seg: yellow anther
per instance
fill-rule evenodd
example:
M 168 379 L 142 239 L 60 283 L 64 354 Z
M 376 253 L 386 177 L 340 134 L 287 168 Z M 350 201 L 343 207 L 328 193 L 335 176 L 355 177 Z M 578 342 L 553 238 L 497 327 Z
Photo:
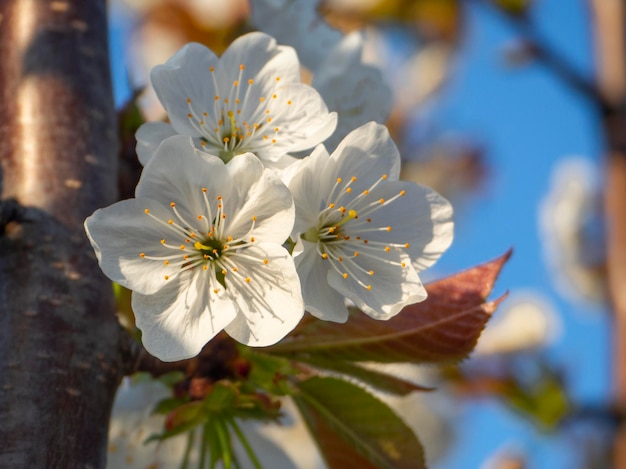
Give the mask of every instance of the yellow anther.
M 371 285 L 367 285 L 366 288 L 368 291 L 371 291 L 371 287 L 372 289 Z
M 374 275 L 374 271 L 372 270 L 371 270 L 368 272 L 370 276 Z
M 176 206 L 175 202 L 170 202 L 170 207 L 175 207 Z
M 219 101 L 220 98 L 219 95 L 215 95 L 214 98 L 215 101 Z
M 172 219 L 170 219 L 166 222 L 171 225 L 174 223 Z
M 272 139 L 272 144 L 275 144 L 276 143 L 276 139 Z
M 390 232 L 392 231 L 392 227 L 390 226 L 388 226 L 384 229 L 386 229 L 386 231 Z
M 189 255 L 184 255 L 183 258 L 185 260 L 187 260 L 189 257 Z
M 208 264 L 207 266 L 206 264 L 202 266 L 203 270 L 206 271 L 208 270 Z
M 162 239 L 160 240 L 161 244 L 165 244 L 166 242 L 166 240 L 164 239 Z
M 224 268 L 221 272 L 221 274 L 225 276 L 227 273 L 227 272 Z
M 252 85 L 254 81 L 253 79 L 249 79 L 248 82 L 249 85 Z
M 363 241 L 364 244 L 368 244 L 368 240 L 366 239 L 364 240 Z
M 356 176 L 353 176 L 351 179 L 352 182 L 356 182 L 357 178 Z
M 410 248 L 410 244 L 409 243 L 405 243 L 404 246 L 407 250 L 408 249 Z
M 401 196 L 405 196 L 406 192 L 405 190 L 401 190 L 400 194 Z
M 347 193 L 351 193 L 352 192 L 352 188 L 351 187 L 347 187 L 346 190 Z
M 341 183 L 342 182 L 342 178 L 340 177 L 337 178 L 337 183 Z
M 164 263 L 164 265 L 167 265 L 165 266 L 169 265 L 170 261 L 169 263 L 169 260 L 165 260 Z
M 251 237 L 250 240 L 250 242 L 255 242 L 255 238 L 253 237 Z
M 288 105 L 291 105 L 292 103 L 291 99 L 290 101 L 289 99 L 287 102 Z
M 359 252 L 357 251 L 356 251 L 353 253 L 354 257 L 358 257 L 359 256 Z
M 207 260 L 211 257 L 207 254 L 203 254 L 203 258 L 206 260 Z
M 267 260 L 269 259 L 264 259 L 263 262 L 266 266 L 267 265 L 269 261 Z
M 250 283 L 251 279 L 250 277 L 246 277 L 245 280 L 247 283 Z
M 322 253 L 321 257 L 324 259 L 327 259 L 328 257 L 327 253 Z
M 217 289 L 215 289 L 213 290 L 214 294 L 218 294 L 219 290 Z
M 280 81 L 280 77 L 278 75 L 276 78 L 276 81 Z
M 390 248 L 391 247 L 387 246 L 384 248 L 385 252 L 390 252 Z
M 342 257 L 338 257 L 338 261 L 341 262 L 343 262 L 343 258 Z
M 348 278 L 348 274 L 347 273 L 343 273 L 343 275 L 342 275 L 344 279 L 347 279 Z
M 363 193 L 363 195 L 368 195 L 369 193 L 369 191 L 368 190 L 364 190 Z
M 369 224 L 372 220 L 371 218 L 367 218 L 366 220 Z
M 401 267 L 404 267 L 402 268 L 406 267 L 406 263 L 404 262 L 402 262 L 401 265 Z
M 169 276 L 165 275 L 164 278 L 166 280 L 170 279 L 169 278 Z
M 272 97 L 274 99 L 278 98 L 277 97 L 277 94 L 273 94 Z
M 147 214 L 151 213 L 150 212 L 150 210 L 146 208 L 145 210 L 144 208 L 144 213 Z
M 382 204 L 386 201 L 382 198 L 380 200 L 379 198 L 379 203 Z
M 145 258 L 145 252 L 144 254 L 143 252 L 139 254 L 139 257 L 144 258 Z
M 202 220 L 203 216 L 202 215 L 198 215 L 197 218 L 198 220 Z
M 257 217 L 253 215 L 252 218 L 251 216 L 252 221 L 256 221 L 257 219 Z
M 331 208 L 331 209 L 335 207 L 335 204 L 334 203 L 330 203 L 328 207 Z
M 264 97 L 260 97 L 259 100 L 260 102 L 264 102 L 265 100 L 265 98 Z
M 182 250 L 186 249 L 185 248 L 185 245 L 181 244 L 179 248 Z
M 228 143 L 230 140 L 230 138 L 228 137 L 224 137 L 223 140 L 224 143 Z
M 212 66 L 209 68 L 210 72 L 214 72 L 214 70 L 215 70 L 213 66 Z
M 386 180 L 388 176 L 386 175 L 388 174 L 384 174 L 380 177 L 384 180 Z
M 245 65 L 244 64 L 240 64 L 239 68 L 241 69 L 239 70 L 243 70 L 245 69 Z
M 233 267 L 232 271 L 235 272 L 239 271 L 238 270 L 238 268 L 237 267 Z
M 201 144 L 202 147 L 206 147 L 207 143 L 208 142 L 202 141 Z
M 236 81 L 233 81 L 233 86 L 235 86 L 235 87 L 239 85 L 239 81 L 238 80 L 234 80 Z
M 191 104 L 192 100 L 189 98 L 187 98 L 187 103 L 190 104 Z
M 231 242 L 233 240 L 232 236 L 228 236 L 227 239 L 228 242 Z

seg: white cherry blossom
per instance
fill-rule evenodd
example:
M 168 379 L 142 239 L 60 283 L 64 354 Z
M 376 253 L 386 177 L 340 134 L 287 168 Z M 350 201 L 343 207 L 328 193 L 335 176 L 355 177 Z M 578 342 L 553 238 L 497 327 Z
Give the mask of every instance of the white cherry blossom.
M 322 144 L 300 163 L 289 183 L 296 207 L 296 219 L 292 235 L 297 241 L 295 256 L 297 270 L 302 284 L 305 308 L 316 317 L 337 322 L 345 321 L 348 315 L 343 298 L 351 300 L 364 312 L 376 319 L 389 319 L 399 312 L 404 306 L 424 300 L 427 294 L 417 273 L 433 264 L 450 245 L 453 235 L 452 208 L 448 202 L 431 189 L 411 182 L 399 181 L 400 155 L 385 127 L 375 123 L 369 123 L 351 132 L 330 156 Z
M 321 95 L 331 110 L 337 112 L 338 120 L 336 131 L 324 143 L 327 149 L 333 150 L 349 132 L 370 121 L 381 123 L 385 122 L 389 116 L 394 102 L 393 94 L 390 87 L 386 83 L 379 67 L 363 62 L 362 58 L 364 43 L 362 33 L 356 31 L 347 35 L 332 49 L 328 53 L 325 59 L 315 71 L 312 85 Z
M 304 66 L 313 71 L 319 67 L 333 48 L 341 41 L 342 33 L 336 29 L 332 28 L 318 13 L 319 0 L 251 0 L 251 18 L 254 25 L 264 32 L 269 34 L 282 43 L 290 45 L 296 49 L 300 60 Z
M 151 73 L 151 82 L 170 119 L 171 125 L 162 123 L 146 123 L 139 129 L 137 150 L 140 161 L 144 164 L 149 160 L 154 150 L 163 139 L 175 133 L 195 137 L 196 145 L 228 161 L 235 155 L 251 152 L 270 165 L 289 152 L 297 152 L 311 148 L 326 139 L 335 130 L 337 117 L 335 113 L 330 113 L 320 95 L 311 87 L 301 83 L 299 62 L 295 51 L 291 47 L 277 45 L 273 38 L 263 33 L 255 32 L 238 37 L 219 59 L 211 50 L 201 44 L 189 43 L 164 64 L 156 66 Z
M 136 190 L 136 198 L 122 201 L 97 211 L 85 221 L 85 227 L 103 272 L 114 281 L 132 290 L 132 305 L 144 345 L 148 351 L 163 360 L 172 361 L 195 356 L 208 341 L 223 329 L 236 340 L 248 345 L 263 346 L 275 343 L 295 327 L 303 313 L 300 285 L 292 258 L 282 245 L 292 229 L 294 218 L 293 201 L 287 187 L 252 154 L 240 155 L 227 164 L 217 157 L 195 149 L 190 137 L 174 136 L 165 140 L 145 167 Z

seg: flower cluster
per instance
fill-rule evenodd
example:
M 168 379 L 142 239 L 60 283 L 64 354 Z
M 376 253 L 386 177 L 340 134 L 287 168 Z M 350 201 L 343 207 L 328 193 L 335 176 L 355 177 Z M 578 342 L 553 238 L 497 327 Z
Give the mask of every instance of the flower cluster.
M 220 58 L 200 44 L 189 44 L 151 74 L 152 83 L 171 123 L 145 123 L 137 133 L 137 154 L 144 167 L 134 198 L 99 209 L 84 224 L 104 274 L 133 291 L 132 305 L 146 350 L 167 362 L 195 356 L 220 330 L 246 345 L 265 346 L 278 342 L 295 327 L 306 310 L 321 319 L 344 323 L 348 316 L 346 299 L 375 319 L 389 319 L 405 306 L 427 298 L 417 273 L 434 263 L 452 241 L 452 210 L 448 202 L 428 188 L 399 180 L 400 156 L 385 127 L 372 121 L 352 130 L 330 154 L 322 142 L 333 136 L 338 121 L 315 88 L 301 83 L 297 53 L 290 47 L 278 45 L 269 35 L 256 32 L 239 37 Z M 310 155 L 300 159 L 293 156 L 311 148 Z

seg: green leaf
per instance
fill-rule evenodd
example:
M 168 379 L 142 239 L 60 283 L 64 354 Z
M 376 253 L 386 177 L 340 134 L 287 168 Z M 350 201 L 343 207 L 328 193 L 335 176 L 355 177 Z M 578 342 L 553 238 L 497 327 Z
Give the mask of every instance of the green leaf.
M 391 393 L 397 395 L 406 395 L 415 391 L 432 391 L 432 388 L 421 386 L 399 377 L 375 370 L 369 369 L 362 366 L 358 363 L 342 360 L 336 360 L 314 354 L 307 357 L 300 356 L 300 360 L 321 369 L 336 372 L 359 381 L 381 391 Z
M 474 348 L 482 330 L 504 296 L 494 301 L 486 302 L 501 269 L 510 256 L 510 252 L 492 261 L 430 284 L 426 286 L 429 296 L 427 300 L 407 307 L 397 316 L 387 321 L 377 321 L 358 311 L 353 310 L 347 323 L 339 324 L 312 319 L 303 322 L 292 335 L 274 346 L 265 348 L 264 352 L 288 357 L 293 360 L 303 359 L 314 354 L 338 361 L 369 361 L 387 363 L 399 362 L 422 363 L 447 363 L 456 362 L 466 357 Z
M 295 368 L 291 361 L 281 357 L 273 356 L 260 352 L 253 351 L 248 347 L 240 346 L 240 352 L 241 356 L 250 361 L 251 366 L 248 380 L 253 390 L 257 387 L 271 394 L 280 395 L 287 395 L 291 393 L 291 387 L 284 377 L 297 374 L 299 370 Z
M 331 469 L 348 469 L 353 468 L 364 469 L 372 467 L 383 469 L 424 468 L 424 455 L 420 442 L 408 426 L 385 404 L 359 386 L 334 377 L 314 377 L 298 383 L 299 393 L 294 394 L 294 399 L 320 449 L 324 458 Z

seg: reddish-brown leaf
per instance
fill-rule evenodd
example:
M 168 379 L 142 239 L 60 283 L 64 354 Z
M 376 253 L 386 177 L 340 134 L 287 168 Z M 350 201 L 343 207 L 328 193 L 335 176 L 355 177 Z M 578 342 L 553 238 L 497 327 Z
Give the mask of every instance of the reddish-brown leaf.
M 335 360 L 428 363 L 443 363 L 457 361 L 467 356 L 473 349 L 485 325 L 505 295 L 493 301 L 486 301 L 503 266 L 511 255 L 510 251 L 499 258 L 427 285 L 429 296 L 426 301 L 406 307 L 400 314 L 388 321 L 377 321 L 355 310 L 346 324 L 339 324 L 313 320 L 306 321 L 286 340 L 264 351 L 271 353 L 285 355 L 297 361 L 298 355 L 307 356 L 314 354 L 330 356 Z

